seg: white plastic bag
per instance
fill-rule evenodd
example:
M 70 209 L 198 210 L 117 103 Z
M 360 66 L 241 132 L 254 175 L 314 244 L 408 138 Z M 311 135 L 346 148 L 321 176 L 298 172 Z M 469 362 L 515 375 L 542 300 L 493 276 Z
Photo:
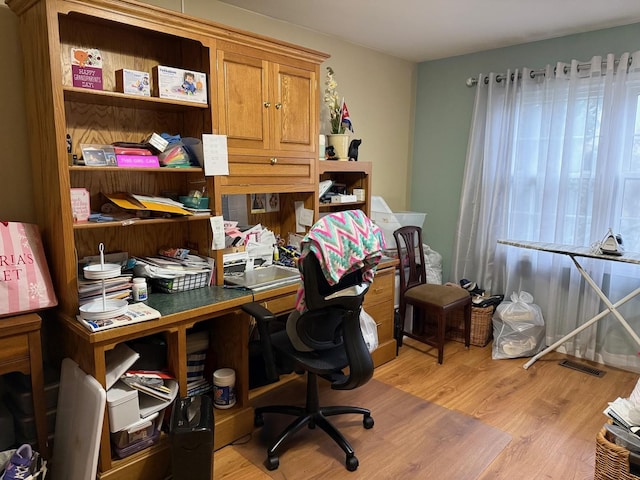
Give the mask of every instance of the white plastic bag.
M 423 248 L 425 260 L 425 264 L 426 282 L 433 284 L 442 284 L 442 258 L 441 254 L 434 250 L 427 244 L 423 244 Z
M 361 309 L 360 318 L 360 325 L 363 337 L 370 353 L 374 351 L 378 347 L 378 343 L 377 326 L 375 320 L 363 309 Z
M 544 320 L 539 306 L 533 303 L 533 297 L 529 292 L 512 293 L 510 301 L 502 302 L 497 308 L 493 318 L 493 327 L 494 341 L 492 349 L 492 359 L 498 359 L 524 357 L 533 356 L 544 348 L 545 333 Z

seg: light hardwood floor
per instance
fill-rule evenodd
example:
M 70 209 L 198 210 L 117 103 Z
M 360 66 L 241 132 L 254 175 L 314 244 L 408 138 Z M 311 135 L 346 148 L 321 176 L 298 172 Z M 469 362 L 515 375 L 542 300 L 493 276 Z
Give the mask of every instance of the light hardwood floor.
M 396 359 L 376 369 L 374 378 L 429 401 L 474 417 L 511 435 L 512 440 L 479 479 L 484 480 L 507 479 L 522 479 L 585 480 L 593 478 L 595 453 L 595 435 L 607 419 L 602 413 L 608 402 L 616 398 L 629 396 L 638 379 L 638 374 L 582 361 L 553 352 L 540 359 L 527 370 L 521 368 L 527 359 L 491 360 L 491 344 L 484 348 L 472 347 L 467 351 L 461 343 L 447 342 L 443 365 L 437 365 L 435 349 L 408 339 Z M 231 445 L 216 452 L 214 456 L 215 479 L 254 480 L 266 480 L 271 478 L 239 454 Z M 567 358 L 607 371 L 603 377 L 597 377 L 559 366 L 558 361 Z M 389 458 L 380 458 L 381 465 L 389 462 Z M 359 478 L 356 470 L 352 478 Z M 439 480 L 450 480 L 439 476 Z

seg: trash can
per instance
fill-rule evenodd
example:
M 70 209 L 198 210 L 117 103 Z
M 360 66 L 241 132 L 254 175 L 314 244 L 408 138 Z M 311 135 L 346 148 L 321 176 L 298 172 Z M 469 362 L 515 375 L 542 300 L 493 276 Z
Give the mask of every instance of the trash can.
M 212 468 L 214 430 L 213 405 L 210 397 L 205 395 L 197 395 L 199 396 L 178 398 L 173 406 L 170 425 L 170 436 L 173 480 L 209 480 L 213 479 Z

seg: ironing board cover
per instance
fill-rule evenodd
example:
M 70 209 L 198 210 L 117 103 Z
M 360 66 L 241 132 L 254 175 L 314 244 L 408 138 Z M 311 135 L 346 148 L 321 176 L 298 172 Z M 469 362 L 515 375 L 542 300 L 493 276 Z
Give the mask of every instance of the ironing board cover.
M 296 310 L 301 312 L 305 311 L 304 292 L 304 281 L 302 267 L 304 258 L 311 253 L 317 257 L 325 278 L 330 285 L 335 285 L 345 275 L 357 270 L 363 269 L 363 280 L 371 282 L 375 274 L 375 269 L 382 256 L 382 251 L 386 246 L 382 230 L 376 225 L 360 210 L 347 210 L 326 215 L 315 223 L 301 242 L 301 255 L 298 263 L 302 279 L 296 298 Z

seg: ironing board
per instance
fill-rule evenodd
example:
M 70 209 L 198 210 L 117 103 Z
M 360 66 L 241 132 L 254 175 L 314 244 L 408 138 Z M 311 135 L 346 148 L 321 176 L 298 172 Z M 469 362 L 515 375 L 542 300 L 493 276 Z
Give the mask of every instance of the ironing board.
M 614 303 L 604 294 L 600 288 L 579 263 L 577 258 L 592 258 L 640 265 L 640 253 L 626 253 L 621 256 L 609 255 L 592 252 L 589 247 L 539 242 L 504 240 L 498 240 L 499 244 L 548 252 L 569 256 L 582 276 L 592 289 L 600 298 L 607 308 L 554 343 L 534 356 L 524 364 L 523 368 L 527 369 L 538 359 L 557 348 L 567 341 L 609 314 L 613 314 L 634 340 L 640 348 L 640 338 L 616 309 L 633 298 L 640 294 L 640 287 L 636 289 L 621 299 Z

